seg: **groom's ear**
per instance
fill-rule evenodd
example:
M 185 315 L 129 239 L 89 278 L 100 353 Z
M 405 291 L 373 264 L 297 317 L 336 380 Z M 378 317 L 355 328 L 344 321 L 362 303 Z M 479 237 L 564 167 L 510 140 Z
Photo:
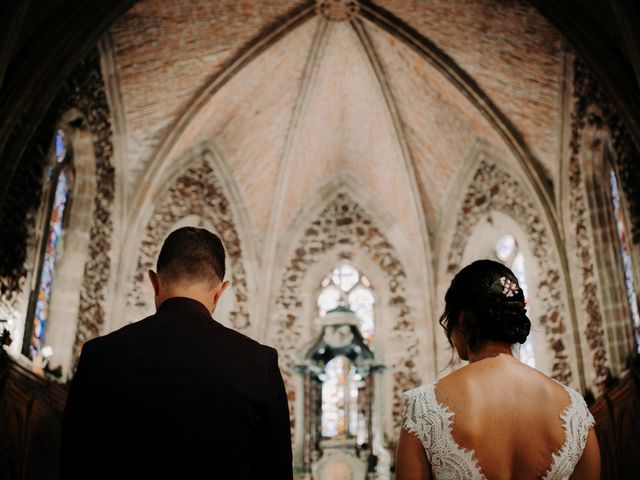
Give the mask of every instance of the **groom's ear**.
M 231 282 L 227 280 L 222 282 L 221 282 L 216 289 L 215 293 L 214 294 L 214 304 L 217 304 L 220 298 L 230 283 Z
M 148 276 L 150 281 L 152 285 L 156 296 L 160 295 L 159 294 L 159 289 L 160 287 L 158 274 L 152 270 L 148 270 Z

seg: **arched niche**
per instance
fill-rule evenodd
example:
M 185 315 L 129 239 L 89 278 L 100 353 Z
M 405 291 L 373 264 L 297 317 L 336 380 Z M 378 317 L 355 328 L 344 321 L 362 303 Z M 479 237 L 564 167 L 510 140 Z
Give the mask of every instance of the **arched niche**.
M 565 183 L 562 206 L 566 212 L 568 239 L 570 243 L 571 269 L 576 290 L 578 318 L 584 341 L 585 370 L 588 382 L 596 395 L 600 394 L 608 375 L 618 375 L 627 365 L 628 358 L 636 353 L 638 344 L 633 330 L 640 322 L 637 300 L 640 271 L 637 267 L 638 243 L 633 244 L 634 234 L 638 236 L 637 215 L 633 215 L 634 205 L 633 193 L 637 186 L 636 178 L 638 170 L 633 165 L 634 159 L 638 158 L 638 151 L 617 114 L 596 80 L 579 58 L 574 57 L 572 73 L 571 110 L 570 155 L 563 167 Z M 614 206 L 614 196 L 617 196 L 617 210 Z
M 521 254 L 523 259 L 526 271 L 527 299 L 527 314 L 532 323 L 530 334 L 535 357 L 535 367 L 547 374 L 551 374 L 550 364 L 553 355 L 545 333 L 544 326 L 539 323 L 540 315 L 538 311 L 540 303 L 538 285 L 540 281 L 540 266 L 532 250 L 526 230 L 526 226 L 519 224 L 516 219 L 499 211 L 491 211 L 481 221 L 477 223 L 469 237 L 462 258 L 461 265 L 466 265 L 478 259 L 489 259 L 502 262 L 511 267 L 514 257 Z M 506 259 L 500 259 L 496 253 L 497 243 L 506 236 L 511 236 L 515 239 L 514 252 Z M 516 344 L 514 353 L 518 354 L 522 347 Z
M 231 283 L 224 293 L 216 307 L 214 314 L 214 318 L 219 322 L 228 327 L 233 328 L 234 326 L 231 319 L 238 308 L 238 302 L 235 285 Z M 217 235 L 222 238 L 222 236 L 217 230 L 210 218 L 203 217 L 197 214 L 191 214 L 181 218 L 167 228 L 164 236 L 160 242 L 156 253 L 159 254 L 160 247 L 168 235 L 179 228 L 188 227 L 204 228 Z M 137 316 L 135 318 L 140 319 L 155 312 L 154 303 L 154 292 L 150 282 L 144 276 L 139 285 L 145 305 L 136 305 Z M 232 262 L 229 255 L 225 255 L 225 279 L 228 279 L 232 274 Z M 157 271 L 154 264 L 152 270 Z M 225 245 L 225 251 L 229 250 Z
M 480 144 L 475 147 L 465 172 L 461 174 L 462 181 L 456 195 L 452 195 L 448 204 L 448 211 L 452 212 L 445 226 L 439 253 L 440 257 L 438 292 L 438 298 L 442 299 L 454 274 L 465 265 L 464 253 L 470 236 L 478 224 L 497 211 L 517 221 L 526 236 L 526 242 L 535 261 L 537 272 L 535 287 L 537 299 L 535 324 L 544 327 L 546 342 L 551 351 L 547 369 L 552 376 L 560 381 L 580 388 L 584 387 L 580 341 L 574 324 L 575 320 L 568 301 L 567 291 L 570 287 L 565 266 L 566 257 L 559 242 L 557 226 L 552 219 L 547 218 L 545 209 L 530 188 L 514 162 L 502 158 L 499 151 Z M 451 358 L 446 339 L 440 336 L 438 340 L 438 366 L 445 369 Z
M 274 296 L 269 319 L 268 342 L 279 350 L 281 367 L 289 395 L 292 417 L 297 410 L 296 386 L 289 367 L 304 354 L 304 345 L 312 340 L 313 322 L 317 315 L 316 297 L 318 292 L 318 283 L 340 260 L 347 260 L 369 275 L 377 296 L 380 300 L 376 302 L 377 328 L 381 328 L 384 342 L 377 345 L 387 369 L 384 376 L 385 401 L 381 408 L 387 417 L 383 420 L 387 439 L 394 439 L 403 409 L 399 397 L 402 392 L 422 382 L 420 373 L 431 369 L 427 343 L 421 343 L 423 337 L 418 334 L 416 326 L 419 315 L 425 306 L 410 295 L 407 270 L 400 258 L 400 251 L 387 235 L 400 235 L 391 223 L 388 229 L 379 225 L 378 220 L 385 222 L 385 216 L 375 217 L 355 199 L 352 192 L 343 185 L 334 188 L 317 210 L 308 210 L 294 222 L 296 229 L 281 246 L 280 258 L 284 259 L 274 277 L 280 279 Z M 294 436 L 294 443 L 300 440 Z
M 249 231 L 241 213 L 243 206 L 222 158 L 211 144 L 195 146 L 176 167 L 163 186 L 157 189 L 152 201 L 145 207 L 147 214 L 139 229 L 139 236 L 128 242 L 122 254 L 129 287 L 125 293 L 127 309 L 119 323 L 112 323 L 112 329 L 136 321 L 153 312 L 153 293 L 147 284 L 147 270 L 154 269 L 158 254 L 166 236 L 175 228 L 191 224 L 208 227 L 219 235 L 225 247 L 229 267 L 227 278 L 231 281 L 232 289 L 224 295 L 233 299 L 227 298 L 216 313 L 216 317 L 239 331 L 250 333 L 254 331 L 250 313 L 250 291 L 255 288 L 254 276 L 255 262 L 253 255 L 244 249 L 251 244 L 250 234 L 241 235 L 238 229 L 244 227 L 243 232 Z M 252 270 L 248 274 L 246 264 Z

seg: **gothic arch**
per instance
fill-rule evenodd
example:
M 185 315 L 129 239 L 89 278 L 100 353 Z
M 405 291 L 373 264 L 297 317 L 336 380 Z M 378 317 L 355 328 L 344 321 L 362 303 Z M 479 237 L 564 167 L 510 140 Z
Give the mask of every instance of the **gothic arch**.
M 79 132 L 83 130 L 78 146 L 82 145 L 83 152 L 77 152 L 89 163 L 93 163 L 94 178 L 85 183 L 85 187 L 95 182 L 94 194 L 89 198 L 85 196 L 84 208 L 90 211 L 78 212 L 82 217 L 77 220 L 88 230 L 88 239 L 82 239 L 89 245 L 85 263 L 73 266 L 81 272 L 82 279 L 78 289 L 79 293 L 79 300 L 76 317 L 67 317 L 65 321 L 75 328 L 72 352 L 69 359 L 65 351 L 62 364 L 72 368 L 79 355 L 84 342 L 101 334 L 106 318 L 107 303 L 105 299 L 108 283 L 111 277 L 111 253 L 113 230 L 112 211 L 115 186 L 114 179 L 115 171 L 112 163 L 113 149 L 109 106 L 106 97 L 98 50 L 94 49 L 76 68 L 72 76 L 68 79 L 52 109 L 53 112 L 71 112 L 71 126 Z
M 468 73 L 434 43 L 387 10 L 368 1 L 360 1 L 349 20 L 356 30 L 367 52 L 366 23 L 370 22 L 381 28 L 408 45 L 439 71 L 454 87 L 464 93 L 473 107 L 478 110 L 501 137 L 540 203 L 540 207 L 548 218 L 555 218 L 556 212 L 552 198 L 553 188 L 538 160 L 531 152 L 522 135 Z M 151 156 L 147 169 L 140 183 L 144 185 L 157 184 L 157 180 L 190 141 L 190 130 L 199 120 L 212 98 L 239 72 L 253 61 L 278 40 L 318 14 L 314 3 L 306 3 L 291 11 L 286 20 L 271 27 L 256 38 L 207 83 L 171 127 L 163 142 Z M 270 229 L 266 237 L 264 260 L 266 274 L 276 269 L 277 249 L 279 222 L 270 220 Z M 397 117 L 393 97 L 385 86 L 384 73 L 375 58 L 371 58 L 392 117 Z M 134 193 L 132 201 L 133 211 L 140 211 L 148 199 L 148 192 L 145 186 Z M 416 189 L 416 212 L 420 220 L 428 202 L 423 192 Z M 435 259 L 428 256 L 431 247 L 426 225 L 423 223 L 425 263 L 436 263 Z M 278 184 L 286 183 L 288 169 L 286 162 L 282 162 Z M 398 130 L 399 140 L 403 144 L 402 119 L 396 118 L 394 124 Z M 276 278 L 265 275 L 260 278 L 265 283 L 271 283 Z M 406 166 L 411 170 L 413 161 L 407 151 Z M 279 206 L 275 204 L 271 215 L 278 216 Z M 301 86 L 309 85 L 306 73 Z M 294 111 L 301 108 L 302 101 L 297 101 Z M 315 55 L 317 49 L 311 48 L 311 56 Z M 408 177 L 415 180 L 415 175 L 411 172 Z M 262 308 L 269 308 L 266 299 Z M 132 223 L 137 225 L 138 219 L 133 218 Z M 310 59 L 310 71 L 314 62 Z M 276 184 L 275 192 L 281 188 Z M 299 99 L 304 100 L 302 93 Z
M 327 256 L 334 258 L 352 258 L 359 251 L 383 272 L 386 284 L 377 287 L 389 290 L 388 311 L 393 313 L 393 319 L 391 323 L 389 345 L 385 350 L 385 359 L 391 373 L 392 391 L 392 414 L 394 427 L 398 425 L 402 411 L 399 397 L 402 392 L 419 384 L 421 380 L 416 362 L 420 361 L 420 347 L 409 295 L 407 272 L 394 245 L 386 234 L 387 230 L 380 227 L 375 218 L 344 188 L 337 188 L 328 198 L 320 212 L 312 216 L 307 216 L 299 235 L 285 238 L 294 238 L 293 242 L 281 245 L 279 258 L 287 258 L 280 272 L 273 277 L 281 279 L 270 316 L 268 342 L 277 348 L 281 356 L 281 366 L 288 389 L 290 402 L 295 402 L 295 388 L 290 367 L 300 346 L 311 339 L 305 333 L 304 307 L 302 298 L 304 281 L 317 263 L 324 262 Z M 300 214 L 294 224 L 300 225 L 303 221 Z
M 94 173 L 93 178 L 84 183 L 81 205 L 72 206 L 71 210 L 75 210 L 79 217 L 71 220 L 79 226 L 81 235 L 88 235 L 88 239 L 84 238 L 79 243 L 89 245 L 85 263 L 76 256 L 73 267 L 75 294 L 64 309 L 58 309 L 62 314 L 64 328 L 72 338 L 73 350 L 66 340 L 60 343 L 52 363 L 53 367 L 61 360 L 63 368 L 67 362 L 67 356 L 77 360 L 83 342 L 101 333 L 107 306 L 105 301 L 106 285 L 111 275 L 111 250 L 113 227 L 111 213 L 114 191 L 114 169 L 112 165 L 112 136 L 109 108 L 105 94 L 99 55 L 96 49 L 92 49 L 86 58 L 76 66 L 73 72 L 66 81 L 38 127 L 38 139 L 29 145 L 30 162 L 38 168 L 45 168 L 43 159 L 56 126 L 60 126 L 60 122 L 70 122 L 70 130 L 80 134 L 75 140 L 78 147 L 82 146 L 82 151 L 75 152 L 85 166 L 92 166 Z M 31 212 L 26 217 L 28 228 L 26 249 L 30 258 L 34 259 L 33 229 Z M 31 180 L 30 188 L 36 198 L 40 197 L 42 185 Z M 24 273 L 18 272 L 21 276 L 19 289 L 26 287 Z M 92 193 L 92 181 L 96 185 Z M 28 260 L 33 268 L 34 261 Z
M 570 362 L 571 356 L 567 350 L 574 340 L 572 318 L 567 318 L 566 276 L 560 260 L 561 253 L 555 244 L 551 226 L 527 188 L 522 184 L 516 171 L 508 170 L 490 159 L 491 152 L 475 151 L 476 160 L 471 162 L 466 177 L 464 192 L 461 202 L 449 208 L 455 213 L 450 221 L 454 231 L 447 236 L 451 241 L 443 243 L 442 260 L 440 271 L 441 287 L 445 289 L 451 277 L 462 267 L 462 258 L 469 236 L 479 222 L 494 212 L 501 212 L 526 226 L 529 247 L 538 264 L 537 269 L 539 273 L 536 284 L 538 295 L 538 321 L 544 328 L 552 354 L 549 364 L 552 376 L 563 383 L 584 383 L 581 368 L 578 364 L 578 379 L 574 375 L 574 369 Z M 581 352 L 578 344 L 576 353 Z
M 374 219 L 378 227 L 394 247 L 400 261 L 404 266 L 407 276 L 411 281 L 406 285 L 409 303 L 416 306 L 416 311 L 433 312 L 432 298 L 435 287 L 435 278 L 428 265 L 416 261 L 415 250 L 423 247 L 423 242 L 417 245 L 409 240 L 400 226 L 397 219 L 357 177 L 343 170 L 335 174 L 309 194 L 306 200 L 280 239 L 275 255 L 276 259 L 288 259 L 291 254 L 291 246 L 296 244 L 304 235 L 308 227 L 309 219 L 318 218 L 327 206 L 328 199 L 333 198 L 340 193 L 346 194 L 358 205 Z M 421 343 L 425 345 L 433 346 L 433 323 L 426 321 L 417 325 Z M 283 277 L 286 266 L 281 260 L 273 266 L 273 271 L 267 273 L 271 279 L 279 279 Z M 421 373 L 424 378 L 431 378 L 436 374 L 435 365 L 431 365 L 429 357 L 429 365 L 421 369 Z M 371 266 L 367 256 L 358 251 L 354 251 L 352 257 L 363 262 L 363 268 L 367 265 Z M 268 298 L 274 298 L 278 288 L 277 280 L 271 284 Z M 262 338 L 267 337 L 270 326 L 265 323 Z M 420 258 L 431 258 L 429 252 Z M 272 310 L 273 305 L 269 305 L 267 309 Z M 327 273 L 322 271 L 321 275 Z
M 134 321 L 140 318 L 140 313 L 148 313 L 150 299 L 146 297 L 143 286 L 146 280 L 146 270 L 155 268 L 155 261 L 163 240 L 169 232 L 170 228 L 184 218 L 190 216 L 196 216 L 211 223 L 223 242 L 229 259 L 231 279 L 235 296 L 235 304 L 230 314 L 230 323 L 236 330 L 247 331 L 252 327 L 249 302 L 250 291 L 254 284 L 246 266 L 254 258 L 245 252 L 250 235 L 241 235 L 238 228 L 238 218 L 243 216 L 237 212 L 242 209 L 237 190 L 228 187 L 231 181 L 224 167 L 224 163 L 212 144 L 208 143 L 192 149 L 184 159 L 175 166 L 172 178 L 166 182 L 165 187 L 158 189 L 155 193 L 150 216 L 146 219 L 145 226 L 140 236 L 141 240 L 132 252 L 136 257 L 133 261 L 135 270 L 129 273 L 131 285 L 127 297 L 127 304 L 132 311 L 129 321 Z
M 552 371 L 549 364 L 551 359 L 550 349 L 544 329 L 539 323 L 539 308 L 540 304 L 538 300 L 537 281 L 540 277 L 539 263 L 533 254 L 526 227 L 516 219 L 511 216 L 493 209 L 487 216 L 476 223 L 469 236 L 463 253 L 461 265 L 466 265 L 477 259 L 484 258 L 494 258 L 507 264 L 510 268 L 514 268 L 514 261 L 517 255 L 521 255 L 524 265 L 524 280 L 527 285 L 527 296 L 529 300 L 527 306 L 527 314 L 531 321 L 531 330 L 529 339 L 532 343 L 535 367 L 548 374 Z M 514 253 L 507 259 L 502 261 L 498 256 L 496 250 L 499 240 L 508 235 L 515 239 Z M 515 352 L 519 355 L 524 346 L 516 345 Z

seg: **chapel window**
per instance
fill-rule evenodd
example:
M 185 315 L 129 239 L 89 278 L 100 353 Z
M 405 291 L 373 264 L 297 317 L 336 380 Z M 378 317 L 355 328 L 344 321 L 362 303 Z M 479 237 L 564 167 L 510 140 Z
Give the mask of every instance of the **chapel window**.
M 69 200 L 70 184 L 69 162 L 64 134 L 63 130 L 57 130 L 54 142 L 55 161 L 49 167 L 47 173 L 48 190 L 49 196 L 45 214 L 44 229 L 40 253 L 40 262 L 38 267 L 34 290 L 31 297 L 30 308 L 32 323 L 25 333 L 25 345 L 22 350 L 32 358 L 45 353 L 45 332 L 49 316 L 53 285 L 56 271 L 56 265 L 62 250 L 62 242 L 65 212 Z
M 365 423 L 358 405 L 359 390 L 362 386 L 362 379 L 352 362 L 346 356 L 338 355 L 326 363 L 322 377 L 322 401 L 321 426 L 322 436 L 328 438 L 348 436 L 359 438 L 366 435 Z M 374 310 L 375 299 L 370 280 L 350 264 L 345 263 L 336 267 L 323 279 L 317 301 L 319 316 L 324 317 L 329 312 L 341 307 L 350 310 L 357 317 L 358 329 L 367 345 L 371 344 L 375 335 Z
M 375 300 L 370 280 L 351 265 L 346 263 L 336 267 L 323 280 L 321 284 L 322 289 L 318 297 L 317 304 L 320 316 L 324 316 L 329 311 L 341 306 L 348 308 L 354 312 L 358 318 L 360 331 L 365 339 L 369 344 L 373 341 L 375 332 L 374 313 Z
M 528 286 L 526 265 L 524 253 L 519 250 L 516 239 L 513 235 L 507 234 L 499 238 L 495 247 L 495 254 L 499 260 L 510 268 L 516 277 L 525 297 L 525 304 L 529 304 Z M 519 355 L 522 362 L 532 367 L 536 367 L 534 348 L 534 343 L 533 336 L 530 334 L 524 344 L 521 345 Z
M 635 289 L 632 266 L 632 262 L 628 237 L 623 214 L 622 203 L 617 177 L 613 168 L 610 172 L 610 182 L 612 203 L 613 203 L 614 216 L 619 243 L 619 249 L 624 270 L 625 283 L 627 298 L 629 303 L 634 329 L 636 343 L 640 352 L 640 314 L 638 310 L 638 304 Z
M 358 395 L 359 381 L 360 379 L 352 362 L 344 356 L 336 356 L 325 365 L 324 380 L 322 387 L 322 436 L 330 438 L 338 436 L 358 437 L 358 425 L 362 426 L 364 422 L 359 422 Z

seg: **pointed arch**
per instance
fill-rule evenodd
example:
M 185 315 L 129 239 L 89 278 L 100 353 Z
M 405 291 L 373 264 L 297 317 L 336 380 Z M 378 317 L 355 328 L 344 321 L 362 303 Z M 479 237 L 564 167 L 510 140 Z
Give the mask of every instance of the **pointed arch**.
M 385 242 L 392 246 L 409 279 L 407 297 L 411 305 L 415 305 L 415 311 L 434 312 L 432 303 L 435 277 L 428 264 L 416 261 L 415 251 L 423 246 L 411 242 L 399 224 L 397 217 L 390 212 L 360 179 L 342 170 L 331 177 L 311 192 L 283 234 L 279 236 L 280 240 L 274 256 L 282 261 L 274 263 L 273 271 L 265 273 L 273 280 L 269 298 L 274 298 L 278 293 L 280 279 L 284 277 L 287 264 L 281 260 L 291 258 L 292 246 L 298 244 L 308 233 L 310 219 L 317 219 L 325 213 L 330 200 L 343 195 L 365 213 L 370 223 L 374 223 L 379 231 L 384 233 Z M 416 324 L 423 347 L 433 349 L 434 322 L 425 321 Z M 355 248 L 351 253 L 358 266 L 368 271 L 376 268 L 377 261 L 372 261 L 368 251 L 363 254 Z M 432 379 L 436 374 L 435 365 L 430 357 L 420 369 L 422 377 Z M 333 260 L 318 259 L 316 268 L 321 269 L 323 261 L 327 269 Z M 268 338 L 271 323 L 264 325 L 263 338 Z M 273 318 L 273 303 L 269 307 L 269 323 Z M 367 230 L 360 230 L 355 238 L 362 236 Z
M 390 373 L 388 377 L 390 406 L 386 407 L 391 413 L 387 426 L 390 432 L 399 425 L 402 409 L 399 398 L 402 392 L 421 382 L 418 364 L 424 357 L 424 349 L 430 338 L 423 345 L 425 334 L 418 335 L 406 265 L 401 259 L 400 249 L 393 242 L 398 239 L 401 246 L 406 245 L 391 215 L 382 213 L 378 219 L 370 212 L 367 200 L 363 202 L 346 186 L 358 185 L 350 176 L 340 175 L 320 188 L 315 195 L 324 199 L 319 210 L 317 205 L 308 205 L 299 212 L 279 246 L 278 258 L 285 259 L 273 277 L 279 279 L 269 319 L 268 342 L 278 349 L 282 359 L 283 376 L 288 387 L 290 403 L 295 401 L 295 392 L 291 370 L 287 367 L 293 363 L 300 348 L 311 339 L 310 319 L 304 318 L 304 286 L 310 274 L 317 270 L 317 265 L 325 266 L 341 258 L 357 258 L 358 252 L 382 274 L 376 282 L 378 289 L 387 290 L 386 311 L 389 321 L 385 350 L 385 359 Z
M 493 212 L 500 212 L 514 219 L 525 226 L 532 254 L 536 261 L 539 274 L 536 285 L 538 293 L 538 323 L 544 327 L 547 340 L 553 357 L 550 366 L 552 377 L 567 384 L 574 383 L 584 388 L 584 376 L 580 360 L 580 346 L 577 342 L 575 352 L 567 351 L 578 337 L 567 300 L 566 290 L 567 275 L 560 258 L 562 254 L 552 229 L 553 225 L 545 216 L 535 197 L 523 183 L 517 169 L 506 170 L 491 158 L 497 153 L 480 144 L 472 151 L 473 157 L 465 174 L 461 200 L 448 208 L 455 213 L 450 219 L 445 240 L 441 246 L 440 285 L 443 291 L 451 278 L 462 266 L 463 254 L 470 234 L 479 222 L 487 218 Z M 572 357 L 579 362 L 572 366 Z
M 139 242 L 133 246 L 131 262 L 135 266 L 129 277 L 130 287 L 126 302 L 132 311 L 128 318 L 129 322 L 139 320 L 151 307 L 149 298 L 144 288 L 146 271 L 153 268 L 163 240 L 169 234 L 172 227 L 187 217 L 194 217 L 212 226 L 224 243 L 229 262 L 235 302 L 229 314 L 229 323 L 238 330 L 249 331 L 252 327 L 249 300 L 250 294 L 255 288 L 255 250 L 252 246 L 250 230 L 239 193 L 221 156 L 213 143 L 207 142 L 194 148 L 183 157 L 166 176 L 165 187 L 157 189 L 153 196 L 154 200 L 148 206 L 149 212 Z M 247 273 L 247 264 L 252 265 L 251 273 Z M 242 225 L 244 230 L 241 234 L 237 225 Z

